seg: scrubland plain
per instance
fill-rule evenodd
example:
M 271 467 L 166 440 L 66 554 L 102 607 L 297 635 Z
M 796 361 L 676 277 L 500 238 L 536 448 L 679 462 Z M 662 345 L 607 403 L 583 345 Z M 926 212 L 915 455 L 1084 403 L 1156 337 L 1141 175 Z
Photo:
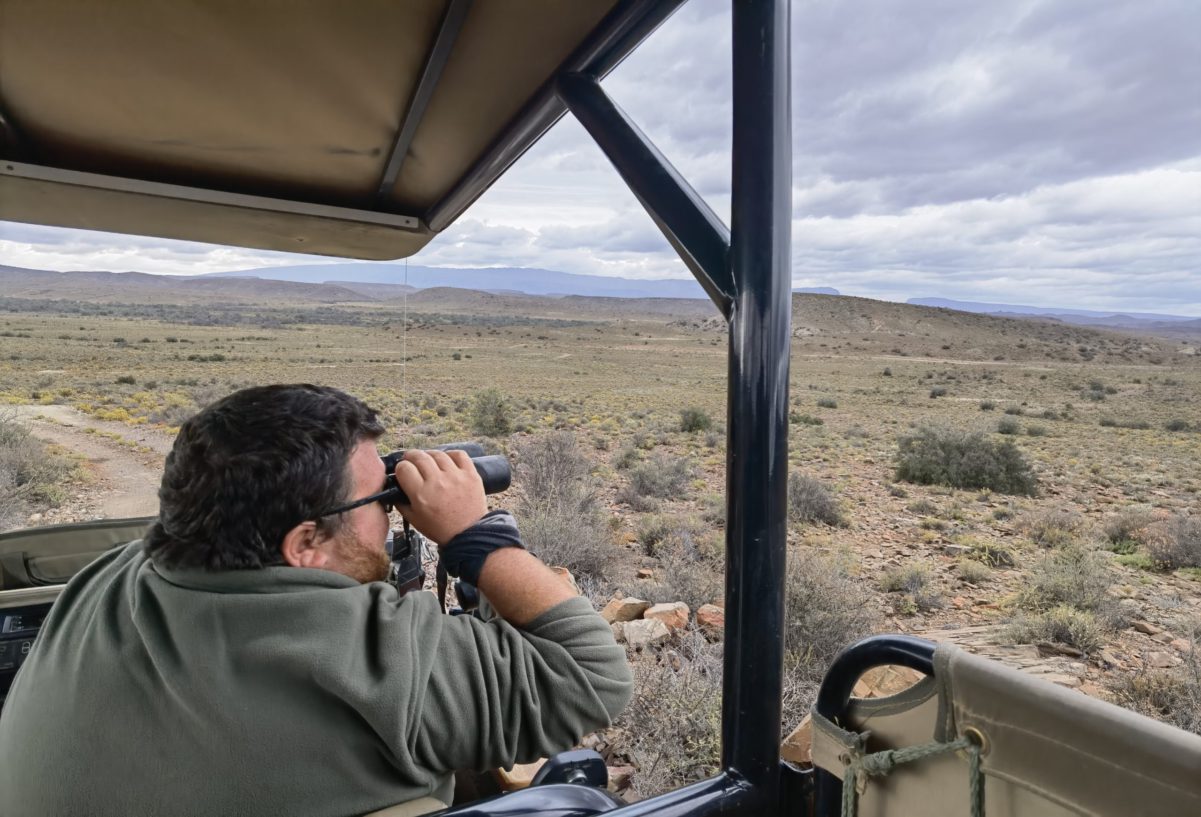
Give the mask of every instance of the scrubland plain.
M 846 643 L 871 632 L 904 632 L 950 641 L 1065 685 L 1198 731 L 1201 727 L 1201 401 L 1201 334 L 1152 337 L 831 296 L 796 295 L 790 407 L 790 506 L 785 729 L 801 720 L 827 662 Z M 5 298 L 0 313 L 0 401 L 35 418 L 38 406 L 74 408 L 107 446 L 162 462 L 146 435 L 163 439 L 200 406 L 241 386 L 273 382 L 316 382 L 345 388 L 378 408 L 391 432 L 380 445 L 390 449 L 477 438 L 515 459 L 515 489 L 493 501 L 517 509 L 535 551 L 567 567 L 600 608 L 617 594 L 657 603 L 722 604 L 724 528 L 726 333 L 707 302 L 539 298 L 429 289 L 404 300 L 331 303 L 193 299 L 181 304 Z M 716 764 L 721 636 L 691 623 L 657 642 L 629 645 L 641 691 L 622 725 L 587 739 L 615 765 L 631 765 L 630 796 L 644 796 L 711 773 Z M 3 488 L 9 527 L 72 520 L 82 513 L 72 494 L 87 491 L 92 456 L 41 479 L 54 489 L 23 490 L 19 477 Z M 20 438 L 20 422 L 9 415 L 2 426 Z

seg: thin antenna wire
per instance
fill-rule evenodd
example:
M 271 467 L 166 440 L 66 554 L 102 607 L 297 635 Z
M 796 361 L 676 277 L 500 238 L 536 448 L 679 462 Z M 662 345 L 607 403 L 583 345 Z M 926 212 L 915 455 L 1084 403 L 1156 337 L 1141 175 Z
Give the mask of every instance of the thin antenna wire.
M 408 294 L 409 288 L 409 263 L 407 255 L 405 261 L 403 307 L 402 334 L 402 411 L 405 417 L 406 433 L 407 437 L 408 417 L 407 364 L 407 351 Z

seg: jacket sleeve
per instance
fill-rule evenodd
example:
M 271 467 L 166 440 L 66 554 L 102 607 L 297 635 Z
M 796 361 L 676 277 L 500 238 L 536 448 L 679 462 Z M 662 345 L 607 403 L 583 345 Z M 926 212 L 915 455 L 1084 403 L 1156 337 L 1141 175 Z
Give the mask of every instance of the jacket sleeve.
M 421 646 L 413 652 L 425 684 L 412 690 L 406 719 L 410 729 L 408 746 L 414 759 L 431 769 L 487 769 L 531 761 L 571 747 L 587 732 L 610 724 L 627 704 L 632 692 L 632 680 L 624 649 L 617 645 L 609 627 L 582 596 L 558 604 L 521 630 L 497 618 L 486 622 L 467 616 L 437 616 Z

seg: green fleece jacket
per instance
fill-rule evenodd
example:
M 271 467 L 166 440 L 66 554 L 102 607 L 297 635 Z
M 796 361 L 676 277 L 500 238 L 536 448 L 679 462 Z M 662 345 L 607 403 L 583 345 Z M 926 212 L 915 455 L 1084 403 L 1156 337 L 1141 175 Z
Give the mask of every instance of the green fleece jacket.
M 363 585 L 334 572 L 287 567 L 239 571 L 170 570 L 154 565 L 137 541 L 102 557 L 72 579 L 56 603 L 14 684 L 0 719 L 0 815 L 28 817 L 59 815 L 356 815 L 429 794 L 450 803 L 453 770 L 511 766 L 570 748 L 584 733 L 611 722 L 627 702 L 633 688 L 624 652 L 586 598 L 573 598 L 552 608 L 522 630 L 502 621 L 443 616 L 432 593 L 418 592 L 401 597 L 386 583 Z

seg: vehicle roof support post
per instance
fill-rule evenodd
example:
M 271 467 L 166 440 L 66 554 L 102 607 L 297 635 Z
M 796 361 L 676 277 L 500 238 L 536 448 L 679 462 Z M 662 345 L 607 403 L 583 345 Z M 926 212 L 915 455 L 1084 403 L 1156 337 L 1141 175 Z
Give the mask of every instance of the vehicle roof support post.
M 729 267 L 729 230 L 715 213 L 622 110 L 608 97 L 595 77 L 579 72 L 559 76 L 557 90 L 560 97 L 610 160 L 623 179 L 725 317 L 729 320 L 735 289 Z
M 791 330 L 791 150 L 788 0 L 733 0 L 733 106 L 731 264 L 737 293 L 731 320 L 728 388 L 726 617 L 722 727 L 723 766 L 750 784 L 760 810 L 775 810 L 779 793 L 780 737 L 785 589 L 789 363 Z

